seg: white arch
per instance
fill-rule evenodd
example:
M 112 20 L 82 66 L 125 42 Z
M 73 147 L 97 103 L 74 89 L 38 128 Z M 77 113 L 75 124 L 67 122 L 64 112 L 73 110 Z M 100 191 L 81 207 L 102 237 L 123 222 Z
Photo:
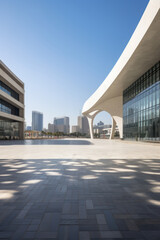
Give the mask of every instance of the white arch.
M 88 117 L 90 126 L 92 126 L 93 122 L 92 117 L 100 111 L 105 111 L 109 112 L 112 117 L 114 124 L 114 120 L 117 124 L 120 132 L 120 137 L 123 138 L 123 91 L 135 81 L 157 62 L 160 60 L 160 33 L 159 35 L 160 27 L 160 0 L 150 0 L 149 4 L 148 4 L 144 13 L 131 38 L 119 59 L 107 77 L 104 81 L 91 97 L 85 102 L 82 111 L 82 113 Z M 90 134 L 93 135 L 93 133 Z

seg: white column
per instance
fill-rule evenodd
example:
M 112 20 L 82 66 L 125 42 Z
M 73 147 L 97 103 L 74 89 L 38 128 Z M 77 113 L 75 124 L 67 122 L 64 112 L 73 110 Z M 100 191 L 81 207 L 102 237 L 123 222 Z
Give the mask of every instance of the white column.
M 116 122 L 116 124 L 117 124 L 120 136 L 121 140 L 123 137 L 123 118 L 118 116 L 115 116 L 113 117 Z
M 116 120 L 115 122 L 114 117 L 112 117 L 112 129 L 110 137 L 110 139 L 114 139 L 115 130 L 116 126 Z
M 91 118 L 87 117 L 89 125 L 90 135 L 91 139 L 93 139 L 93 118 Z

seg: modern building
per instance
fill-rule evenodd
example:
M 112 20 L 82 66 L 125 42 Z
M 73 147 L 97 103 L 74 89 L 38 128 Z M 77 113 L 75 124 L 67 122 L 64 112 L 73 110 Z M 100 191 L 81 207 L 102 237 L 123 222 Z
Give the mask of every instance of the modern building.
M 154 140 L 152 141 L 160 140 L 160 0 L 150 0 L 148 5 L 140 21 L 131 38 L 119 59 L 105 80 L 91 97 L 84 104 L 82 112 L 88 118 L 90 129 L 91 138 L 93 138 L 93 119 L 100 111 L 107 111 L 112 116 L 112 132 L 111 137 L 113 139 L 116 125 L 118 126 L 120 137 L 125 138 L 141 140 Z
M 103 126 L 104 124 L 104 122 L 100 121 L 97 123 L 97 126 Z
M 27 126 L 26 129 L 26 131 L 31 131 L 32 130 L 32 126 Z
M 112 126 L 109 124 L 104 124 L 106 125 L 102 124 L 104 125 L 97 123 L 97 125 L 94 125 L 93 128 L 93 132 L 97 134 L 100 134 L 104 132 L 104 129 L 111 129 Z
M 24 83 L 1 61 L 0 61 L 0 139 L 24 139 Z
M 48 132 L 54 133 L 55 131 L 55 125 L 50 123 L 48 125 Z
M 89 132 L 89 126 L 88 121 L 86 116 L 78 116 L 78 122 L 79 132 L 83 134 L 88 134 Z
M 78 133 L 79 131 L 79 126 L 77 125 L 73 125 L 72 128 L 72 133 Z
M 110 136 L 112 132 L 112 128 L 110 127 L 107 127 L 103 128 L 101 133 L 100 134 L 100 138 L 108 138 L 106 139 L 110 138 Z M 117 126 L 116 125 L 114 136 L 115 138 L 119 138 L 119 130 Z
M 43 113 L 36 111 L 32 111 L 32 130 L 35 131 L 42 131 L 43 129 Z
M 64 116 L 66 117 L 54 118 L 53 124 L 54 122 L 55 132 L 62 132 L 66 134 L 69 134 L 70 130 L 69 119 L 69 117 L 68 117 Z

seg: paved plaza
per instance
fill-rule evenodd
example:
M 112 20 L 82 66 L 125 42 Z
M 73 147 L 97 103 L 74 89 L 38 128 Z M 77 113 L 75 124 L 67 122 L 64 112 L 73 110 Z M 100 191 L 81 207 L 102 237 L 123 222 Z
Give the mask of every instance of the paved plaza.
M 0 239 L 60 239 L 64 240 L 131 239 L 137 239 L 160 240 L 160 144 L 120 141 L 100 140 L 72 140 L 46 140 L 28 141 L 26 145 L 24 142 L 0 143 Z

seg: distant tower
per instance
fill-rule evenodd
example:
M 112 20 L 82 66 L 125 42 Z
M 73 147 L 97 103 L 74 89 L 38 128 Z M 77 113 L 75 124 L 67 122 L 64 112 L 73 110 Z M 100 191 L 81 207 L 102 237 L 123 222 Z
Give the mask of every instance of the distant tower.
M 65 117 L 67 116 L 59 118 L 54 118 L 53 125 L 54 123 L 55 131 L 60 132 L 62 132 L 68 134 L 70 132 L 69 117 Z
M 43 113 L 35 111 L 32 111 L 32 130 L 41 131 L 43 130 Z
M 89 132 L 89 127 L 88 120 L 86 116 L 78 116 L 78 125 L 80 133 L 84 134 L 88 134 Z

